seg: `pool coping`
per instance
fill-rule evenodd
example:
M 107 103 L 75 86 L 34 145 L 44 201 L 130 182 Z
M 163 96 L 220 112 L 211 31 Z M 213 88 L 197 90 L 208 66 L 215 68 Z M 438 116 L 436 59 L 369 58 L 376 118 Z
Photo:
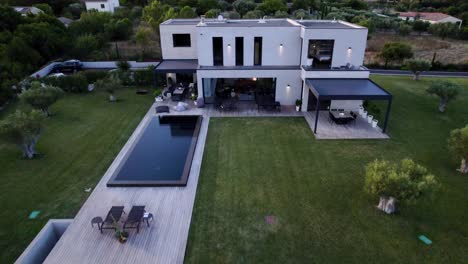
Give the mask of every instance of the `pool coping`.
M 123 180 L 115 181 L 118 174 L 140 140 L 152 120 L 150 118 L 144 125 L 140 133 L 136 138 L 133 145 L 129 149 L 125 154 L 125 155 L 106 184 L 107 187 L 183 187 L 187 185 L 189 175 L 198 140 L 200 129 L 203 119 L 203 115 L 182 115 L 185 117 L 197 117 L 197 121 L 195 127 L 192 137 L 181 178 L 178 180 L 171 180 L 157 181 L 153 180 L 147 181 L 127 181 Z M 170 117 L 174 117 L 174 115 L 160 115 L 152 118 Z

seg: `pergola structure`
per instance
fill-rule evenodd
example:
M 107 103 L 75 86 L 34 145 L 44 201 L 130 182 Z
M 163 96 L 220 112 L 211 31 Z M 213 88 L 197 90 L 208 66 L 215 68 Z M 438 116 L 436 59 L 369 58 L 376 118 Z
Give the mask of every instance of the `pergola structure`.
M 157 74 L 161 74 L 174 73 L 172 74 L 185 73 L 192 74 L 196 73 L 196 72 L 198 68 L 198 60 L 186 59 L 170 59 L 168 60 L 164 60 L 162 61 L 156 66 L 155 71 L 155 75 Z M 155 78 L 156 81 L 159 78 Z
M 392 101 L 392 95 L 384 89 L 369 79 L 334 79 L 322 78 L 320 79 L 306 79 L 306 85 L 317 99 L 314 132 L 315 134 L 317 131 L 320 105 L 321 101 L 330 100 L 385 100 L 388 102 L 382 132 L 386 132 Z

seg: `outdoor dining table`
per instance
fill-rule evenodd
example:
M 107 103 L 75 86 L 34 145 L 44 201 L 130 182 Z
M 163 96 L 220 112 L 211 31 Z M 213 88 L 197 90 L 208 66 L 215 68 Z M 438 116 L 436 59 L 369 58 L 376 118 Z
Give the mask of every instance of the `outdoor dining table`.
M 348 112 L 330 111 L 331 115 L 332 115 L 335 122 L 335 123 L 340 124 L 345 124 L 352 120 L 353 120 L 353 116 Z
M 172 93 L 172 100 L 175 101 L 182 101 L 185 90 L 185 88 L 181 87 L 177 87 L 177 89 L 176 87 Z

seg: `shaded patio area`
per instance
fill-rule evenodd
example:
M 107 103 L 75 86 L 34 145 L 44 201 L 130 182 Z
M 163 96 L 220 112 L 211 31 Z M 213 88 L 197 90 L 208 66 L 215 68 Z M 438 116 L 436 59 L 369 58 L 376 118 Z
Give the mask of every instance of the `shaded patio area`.
M 384 133 L 380 127 L 373 128 L 368 122 L 367 120 L 359 116 L 356 118 L 355 122 L 347 125 L 339 125 L 330 121 L 328 111 L 319 111 L 318 117 L 319 117 L 318 123 L 321 125 L 317 127 L 315 134 L 316 139 L 387 139 L 390 137 Z M 316 122 L 316 111 L 304 113 L 304 117 L 309 125 L 313 132 Z

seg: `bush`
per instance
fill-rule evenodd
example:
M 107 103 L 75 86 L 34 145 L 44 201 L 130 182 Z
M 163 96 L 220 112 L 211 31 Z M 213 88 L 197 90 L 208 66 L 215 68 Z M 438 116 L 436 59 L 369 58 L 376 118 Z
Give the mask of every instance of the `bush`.
M 153 85 L 154 81 L 154 74 L 155 74 L 154 70 L 154 66 L 149 66 L 147 69 L 143 70 L 138 70 L 133 72 L 133 76 L 134 84 L 138 86 L 146 86 Z
M 88 81 L 84 73 L 77 73 L 79 74 L 70 75 L 59 77 L 47 77 L 40 79 L 43 83 L 61 88 L 63 91 L 68 92 L 79 93 L 86 92 L 88 88 Z
M 108 75 L 108 71 L 90 70 L 88 71 L 83 71 L 82 73 L 86 78 L 88 83 L 94 83 L 98 80 L 106 78 Z

